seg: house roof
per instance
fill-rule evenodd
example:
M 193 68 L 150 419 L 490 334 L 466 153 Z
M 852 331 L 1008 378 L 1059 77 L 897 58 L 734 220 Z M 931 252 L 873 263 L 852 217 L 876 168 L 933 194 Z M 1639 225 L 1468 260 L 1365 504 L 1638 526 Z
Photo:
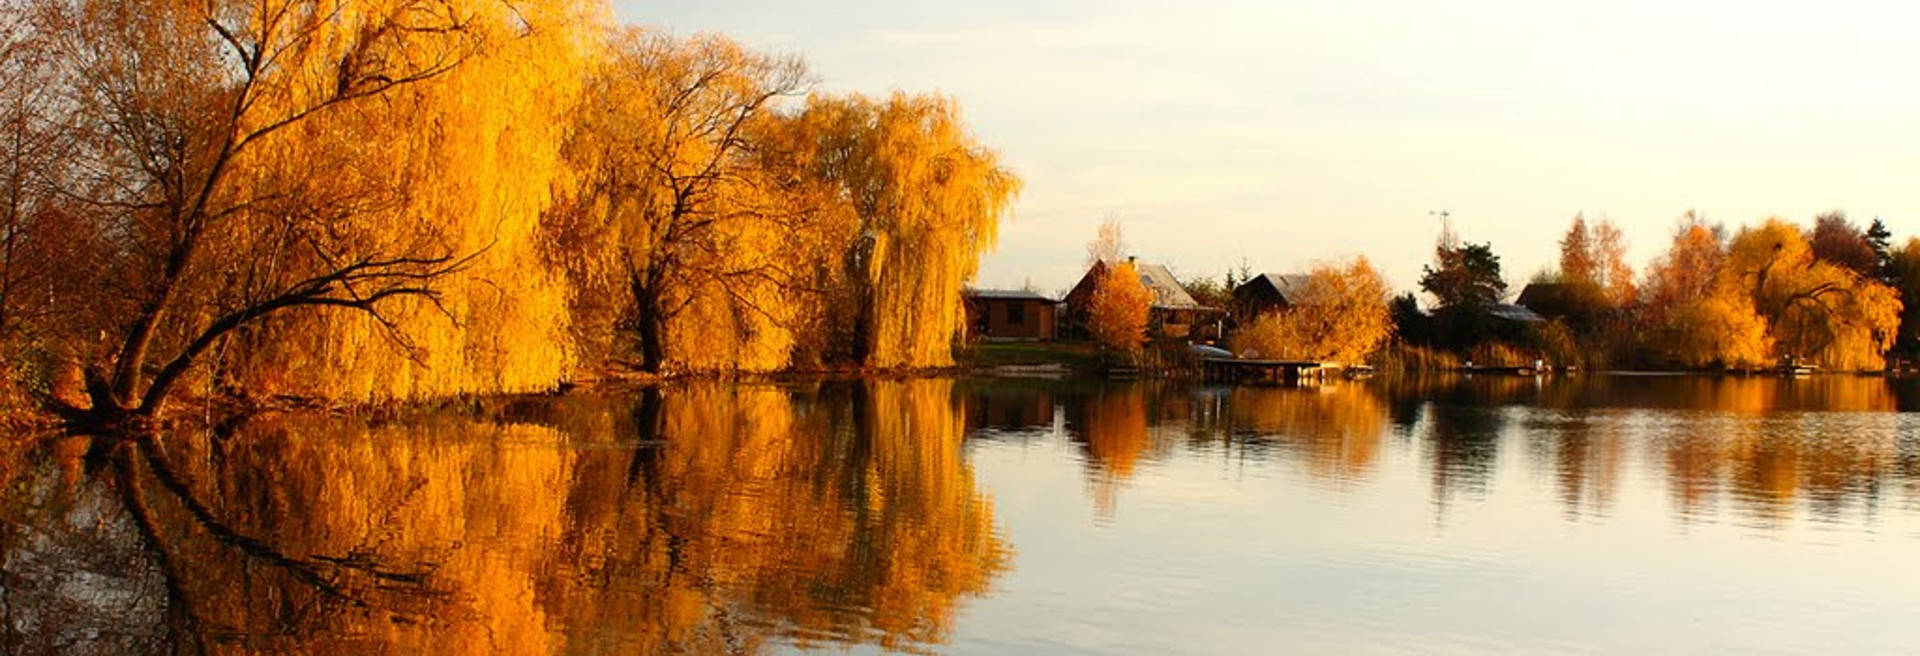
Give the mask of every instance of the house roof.
M 1270 286 L 1289 304 L 1296 304 L 1299 299 L 1295 297 L 1304 292 L 1310 283 L 1311 276 L 1307 274 L 1262 273 L 1254 278 L 1254 281 L 1261 281 Z
M 963 291 L 963 295 L 968 298 L 1000 300 L 1028 300 L 1054 302 L 1052 298 L 1034 291 L 1022 290 L 988 289 L 968 289 Z
M 1547 321 L 1541 315 L 1523 306 L 1514 304 L 1495 304 L 1488 308 L 1488 313 L 1495 318 L 1522 323 L 1534 323 Z
M 1564 283 L 1550 282 L 1552 283 L 1531 283 L 1524 287 L 1516 301 L 1520 305 L 1532 308 L 1541 303 L 1554 303 L 1563 301 L 1568 291 L 1568 285 Z
M 1136 263 L 1135 267 L 1143 284 L 1156 296 L 1152 307 L 1176 309 L 1195 309 L 1203 307 L 1191 296 L 1167 268 L 1163 265 Z

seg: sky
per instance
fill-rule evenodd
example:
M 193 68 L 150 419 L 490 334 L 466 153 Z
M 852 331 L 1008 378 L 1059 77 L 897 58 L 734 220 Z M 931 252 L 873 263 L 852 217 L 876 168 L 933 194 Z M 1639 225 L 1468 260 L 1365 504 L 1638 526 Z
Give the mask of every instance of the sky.
M 757 49 L 805 56 L 824 92 L 940 92 L 958 99 L 976 136 L 1026 181 L 1026 189 L 979 274 L 978 286 L 1064 290 L 1079 277 L 1098 222 L 1117 218 L 1135 255 L 1186 276 L 1222 276 L 1230 267 L 1283 273 L 1364 254 L 1400 289 L 1412 289 L 1432 253 L 1442 209 L 1464 240 L 1491 242 L 1514 288 L 1557 262 L 1557 241 L 1576 212 L 1611 218 L 1626 232 L 1636 268 L 1662 253 L 1678 217 L 1689 208 L 1736 226 L 1777 215 L 1806 225 L 1816 213 L 1839 208 L 1861 224 L 1881 216 L 1901 241 L 1920 228 L 1920 76 L 1920 4 L 1897 2 L 1792 3 L 1649 0 L 1570 2 L 1547 0 L 1286 0 L 1243 2 L 825 0 L 803 3 L 763 0 L 614 1 L 619 18 L 681 34 L 719 31 Z

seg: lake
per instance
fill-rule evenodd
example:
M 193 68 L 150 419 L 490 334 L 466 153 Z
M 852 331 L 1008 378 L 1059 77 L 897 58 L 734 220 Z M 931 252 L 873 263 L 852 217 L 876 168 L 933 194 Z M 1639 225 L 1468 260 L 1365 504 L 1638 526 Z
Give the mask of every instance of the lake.
M 1598 375 L 1566 378 L 1461 378 L 1343 383 L 1299 388 L 1236 388 L 1153 382 L 922 379 L 782 385 L 702 383 L 475 402 L 365 416 L 274 413 L 119 445 L 77 437 L 16 440 L 0 463 L 0 653 L 587 653 L 881 651 L 952 653 L 1904 653 L 1920 642 L 1920 576 L 1906 566 L 1920 548 L 1920 382 L 1835 376 L 1792 379 Z

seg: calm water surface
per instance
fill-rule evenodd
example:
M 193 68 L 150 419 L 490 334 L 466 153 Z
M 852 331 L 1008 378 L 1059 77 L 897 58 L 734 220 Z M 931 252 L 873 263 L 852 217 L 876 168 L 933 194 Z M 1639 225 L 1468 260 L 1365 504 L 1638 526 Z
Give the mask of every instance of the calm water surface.
M 293 415 L 262 416 L 113 449 L 84 438 L 19 441 L 0 462 L 0 653 L 586 653 L 876 651 L 959 653 L 1830 653 L 1911 652 L 1920 639 L 1920 432 L 1920 382 L 1838 377 L 1795 380 L 1596 376 L 1567 379 L 1458 379 L 1284 389 L 1021 381 L 914 380 L 793 386 L 708 384 L 484 404 L 375 419 Z

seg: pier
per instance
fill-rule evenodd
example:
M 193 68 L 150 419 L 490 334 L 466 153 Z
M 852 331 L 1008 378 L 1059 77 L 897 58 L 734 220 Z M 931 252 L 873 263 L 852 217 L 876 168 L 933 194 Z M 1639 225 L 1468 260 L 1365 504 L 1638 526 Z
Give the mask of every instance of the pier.
M 1210 380 L 1244 383 L 1294 383 L 1306 379 L 1318 379 L 1330 369 L 1325 363 L 1314 361 L 1237 359 L 1230 358 L 1204 358 L 1202 362 L 1206 378 Z

